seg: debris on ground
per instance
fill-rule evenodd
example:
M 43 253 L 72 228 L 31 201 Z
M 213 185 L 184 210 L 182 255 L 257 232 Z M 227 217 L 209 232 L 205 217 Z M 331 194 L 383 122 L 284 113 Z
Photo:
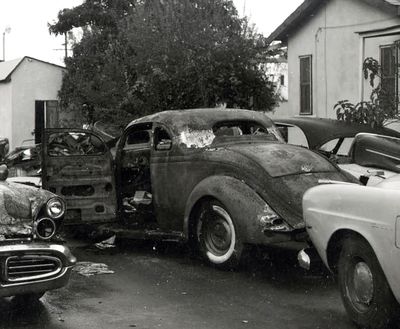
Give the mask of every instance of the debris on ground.
M 85 262 L 79 262 L 74 266 L 73 270 L 83 276 L 88 277 L 95 275 L 104 274 L 112 274 L 116 273 L 114 271 L 109 269 L 107 264 L 101 263 L 87 262 L 89 261 Z
M 116 235 L 114 235 L 109 238 L 98 243 L 95 243 L 95 245 L 98 249 L 105 250 L 103 249 L 113 248 L 115 247 L 115 243 Z
M 141 205 L 150 205 L 152 202 L 152 194 L 146 191 L 136 191 L 133 197 L 125 197 L 123 200 L 123 207 L 125 212 L 130 213 L 136 212 L 140 204 Z

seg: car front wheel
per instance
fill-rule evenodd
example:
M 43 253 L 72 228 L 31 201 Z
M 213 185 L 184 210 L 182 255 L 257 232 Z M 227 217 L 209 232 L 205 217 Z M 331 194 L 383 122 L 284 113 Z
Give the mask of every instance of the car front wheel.
M 234 222 L 226 208 L 223 204 L 215 200 L 203 203 L 197 221 L 196 235 L 199 248 L 201 255 L 210 263 L 221 268 L 236 268 L 239 264 L 243 249 L 243 245 L 240 241 Z
M 354 237 L 346 238 L 341 252 L 338 265 L 338 278 L 342 299 L 347 312 L 351 319 L 360 327 L 371 329 L 386 328 L 390 323 L 394 321 L 398 310 L 398 305 L 393 295 L 383 272 L 374 252 L 368 243 L 360 237 Z

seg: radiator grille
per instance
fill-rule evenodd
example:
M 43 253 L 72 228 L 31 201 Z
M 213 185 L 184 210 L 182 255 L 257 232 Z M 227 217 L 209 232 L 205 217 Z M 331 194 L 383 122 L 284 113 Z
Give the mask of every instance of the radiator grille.
M 56 257 L 44 255 L 26 255 L 24 256 L 12 256 L 7 258 L 5 264 L 5 277 L 6 281 L 17 282 L 35 280 L 41 279 L 53 276 L 57 274 L 61 271 L 62 267 L 62 263 L 60 259 Z

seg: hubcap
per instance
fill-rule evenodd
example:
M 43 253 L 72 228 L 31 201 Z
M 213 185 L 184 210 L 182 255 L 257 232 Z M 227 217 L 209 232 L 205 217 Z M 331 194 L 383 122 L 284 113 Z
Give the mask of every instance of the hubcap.
M 206 248 L 216 256 L 221 256 L 226 254 L 230 248 L 232 240 L 232 232 L 231 228 L 229 224 L 223 215 L 213 209 L 214 211 L 210 212 L 207 217 L 208 217 L 203 227 L 203 233 L 204 241 Z
M 355 301 L 362 304 L 366 306 L 370 305 L 373 298 L 373 289 L 374 291 L 373 277 L 372 273 L 368 265 L 364 262 L 360 261 L 361 262 L 356 263 L 354 267 L 353 276 L 353 284 Z

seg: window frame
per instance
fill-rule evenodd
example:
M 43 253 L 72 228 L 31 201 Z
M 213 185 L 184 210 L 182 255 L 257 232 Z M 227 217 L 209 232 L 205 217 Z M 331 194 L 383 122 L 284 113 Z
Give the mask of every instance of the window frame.
M 312 77 L 313 73 L 312 66 L 312 56 L 310 53 L 309 55 L 305 55 L 299 56 L 299 102 L 300 100 L 299 109 L 299 115 L 313 115 L 313 81 Z M 302 69 L 301 71 L 302 60 L 303 60 L 308 58 L 309 62 L 309 68 L 308 81 L 304 82 L 303 83 Z M 302 107 L 304 102 L 303 101 L 303 95 L 302 90 L 303 86 L 309 86 L 309 103 L 310 105 L 309 109 L 303 109 Z
M 398 69 L 399 63 L 399 44 L 400 40 L 389 44 L 379 45 L 379 54 L 380 58 L 379 59 L 381 67 L 381 72 L 382 74 L 380 83 L 382 87 L 384 84 L 384 79 L 394 79 L 394 87 L 393 94 L 395 98 L 395 104 L 397 108 L 397 112 L 399 112 L 399 75 L 399 67 Z M 394 63 L 390 66 L 393 70 L 390 75 L 383 76 L 384 65 L 387 63 L 384 63 L 384 59 L 383 50 L 386 49 L 392 49 L 392 57 L 394 54 Z

